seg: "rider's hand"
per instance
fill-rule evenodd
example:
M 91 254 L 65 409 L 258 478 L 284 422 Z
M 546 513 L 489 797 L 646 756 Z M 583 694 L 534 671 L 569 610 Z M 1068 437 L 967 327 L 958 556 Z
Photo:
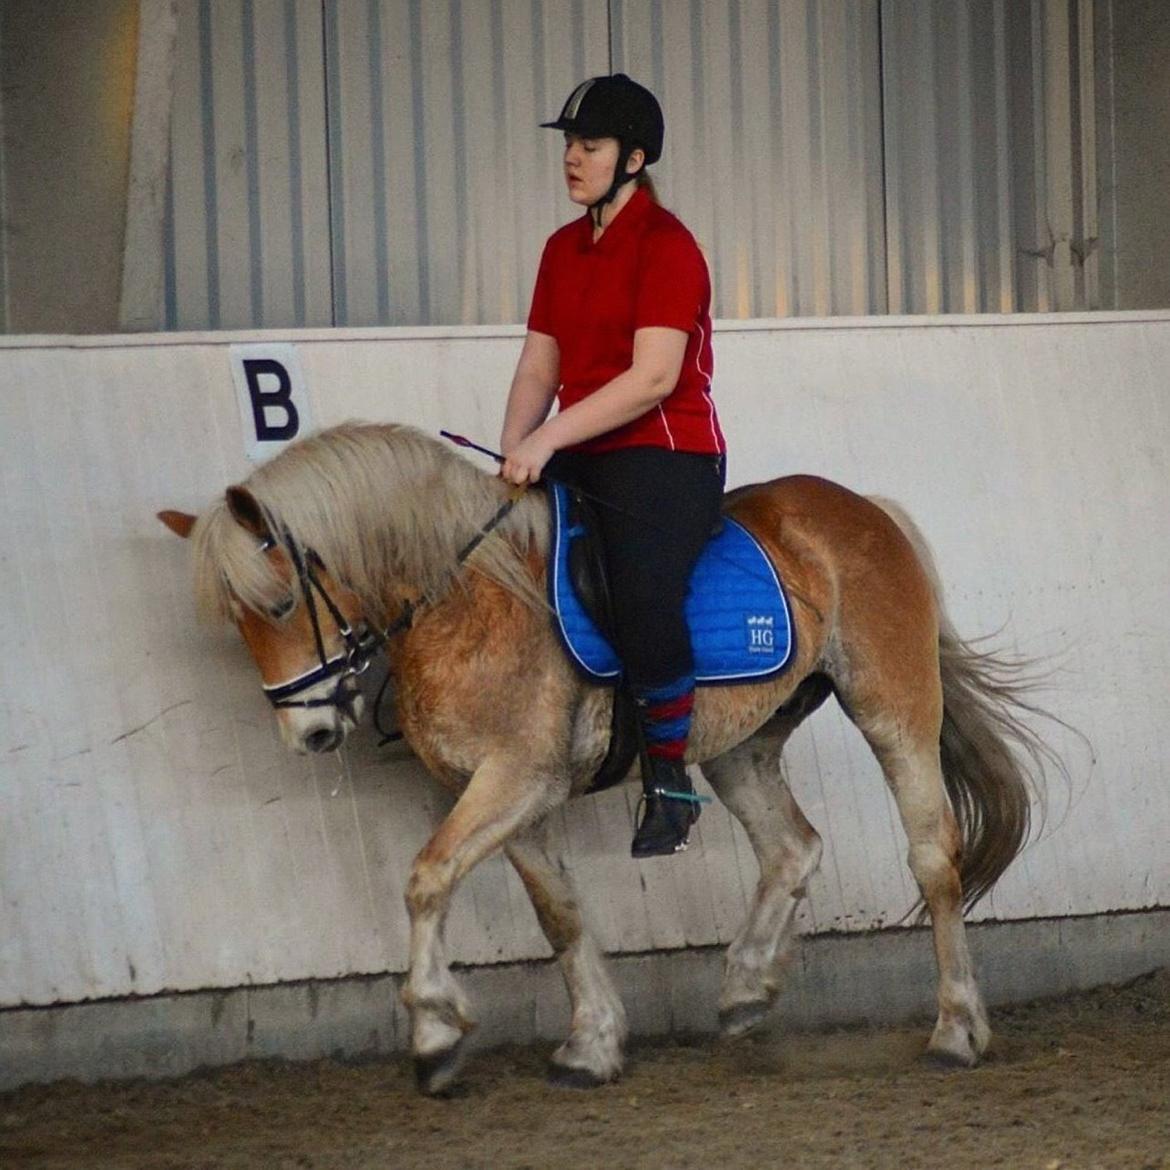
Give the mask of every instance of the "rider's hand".
M 538 482 L 545 465 L 554 453 L 554 448 L 542 437 L 540 427 L 507 452 L 499 474 L 508 482 L 518 487 Z

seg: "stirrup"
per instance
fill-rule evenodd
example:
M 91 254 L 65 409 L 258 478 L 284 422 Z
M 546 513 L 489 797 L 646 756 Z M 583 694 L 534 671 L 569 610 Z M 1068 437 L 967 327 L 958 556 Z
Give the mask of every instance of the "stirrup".
M 712 798 L 695 792 L 686 792 L 667 789 L 660 787 L 656 787 L 650 791 L 652 795 L 679 801 L 691 802 L 693 804 L 706 804 L 712 802 Z M 647 795 L 643 793 L 640 803 L 644 803 Z
M 637 859 L 659 856 L 670 856 L 685 851 L 688 846 L 690 829 L 699 817 L 699 805 L 710 801 L 709 797 L 657 787 L 641 796 L 638 809 L 638 824 L 631 846 L 631 855 Z M 681 825 L 667 810 L 669 800 L 687 806 Z M 651 806 L 650 797 L 656 798 L 656 802 Z

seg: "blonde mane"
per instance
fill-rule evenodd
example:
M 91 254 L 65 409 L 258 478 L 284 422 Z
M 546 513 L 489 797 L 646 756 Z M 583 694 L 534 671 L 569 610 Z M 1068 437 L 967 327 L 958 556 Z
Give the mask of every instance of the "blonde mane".
M 350 423 L 323 431 L 291 446 L 255 471 L 243 484 L 260 504 L 275 535 L 287 532 L 302 550 L 313 550 L 329 571 L 357 594 L 371 624 L 386 624 L 395 588 L 437 599 L 458 580 L 457 554 L 493 516 L 507 494 L 506 484 L 411 426 Z M 201 517 L 194 530 L 197 602 L 205 616 L 227 616 L 232 598 L 262 613 L 288 592 L 260 551 L 256 538 L 236 523 L 223 499 L 218 501 Z M 527 554 L 547 548 L 548 520 L 543 493 L 526 495 L 466 562 L 467 569 L 484 574 L 535 607 L 545 605 L 541 584 L 533 578 Z

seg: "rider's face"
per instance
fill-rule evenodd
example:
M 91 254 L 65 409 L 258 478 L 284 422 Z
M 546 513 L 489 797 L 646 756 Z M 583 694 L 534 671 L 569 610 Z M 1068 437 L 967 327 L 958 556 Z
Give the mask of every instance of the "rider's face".
M 566 132 L 563 162 L 569 197 L 573 202 L 583 206 L 590 206 L 605 196 L 611 186 L 620 151 L 619 140 L 611 137 L 597 138 L 585 138 Z

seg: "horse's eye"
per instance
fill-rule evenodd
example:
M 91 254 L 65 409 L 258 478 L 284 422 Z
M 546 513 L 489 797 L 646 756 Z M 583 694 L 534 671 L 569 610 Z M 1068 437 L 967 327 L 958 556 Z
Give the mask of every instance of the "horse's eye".
M 279 620 L 289 615 L 295 606 L 295 599 L 290 595 L 271 606 L 268 611 L 269 616 L 275 620 Z

